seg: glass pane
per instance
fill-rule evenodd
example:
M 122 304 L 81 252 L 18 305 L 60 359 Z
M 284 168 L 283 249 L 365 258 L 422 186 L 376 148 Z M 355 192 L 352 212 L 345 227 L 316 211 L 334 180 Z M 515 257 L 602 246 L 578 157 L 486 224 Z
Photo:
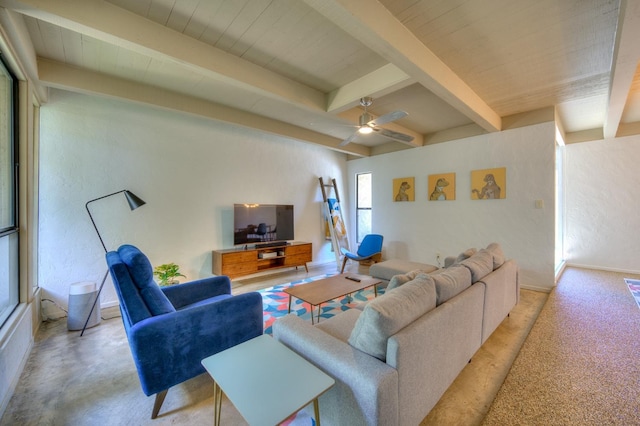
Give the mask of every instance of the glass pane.
M 371 210 L 367 209 L 358 209 L 357 212 L 357 242 L 359 243 L 363 240 L 364 236 L 371 233 Z
M 18 244 L 18 233 L 15 232 L 0 238 L 0 324 L 3 324 L 17 305 L 19 300 L 18 287 L 17 283 L 19 278 L 18 273 L 19 269 L 18 264 L 18 255 L 19 251 Z
M 371 181 L 371 173 L 366 173 L 362 174 L 357 174 L 357 208 L 372 208 L 371 192 L 372 194 Z
M 14 226 L 14 205 L 13 201 L 14 181 L 13 154 L 12 131 L 12 103 L 13 95 L 12 90 L 13 86 L 11 77 L 3 66 L 0 66 L 0 231 L 5 230 Z
M 357 195 L 356 216 L 356 223 L 357 243 L 361 242 L 364 236 L 371 233 L 372 223 L 372 173 L 363 173 L 356 176 L 356 191 Z

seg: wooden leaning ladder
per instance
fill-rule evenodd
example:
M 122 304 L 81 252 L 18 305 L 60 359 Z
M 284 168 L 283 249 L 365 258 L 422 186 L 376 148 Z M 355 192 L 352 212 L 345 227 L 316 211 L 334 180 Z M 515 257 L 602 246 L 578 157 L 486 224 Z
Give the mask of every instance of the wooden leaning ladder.
M 336 259 L 337 267 L 340 268 L 343 255 L 342 254 L 341 247 L 349 251 L 349 243 L 345 223 L 342 214 L 342 210 L 340 204 L 340 199 L 335 178 L 331 180 L 331 184 L 325 184 L 321 176 L 319 182 L 323 198 L 323 211 L 325 222 L 325 227 L 332 242 L 332 246 Z M 328 197 L 327 187 L 330 191 L 331 187 L 335 193 L 335 198 Z

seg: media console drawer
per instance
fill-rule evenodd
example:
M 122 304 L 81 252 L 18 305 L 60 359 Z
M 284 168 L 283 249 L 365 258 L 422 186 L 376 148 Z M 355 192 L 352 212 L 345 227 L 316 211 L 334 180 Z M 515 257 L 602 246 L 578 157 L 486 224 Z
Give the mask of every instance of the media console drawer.
M 226 275 L 233 279 L 241 276 L 278 268 L 304 266 L 308 271 L 306 263 L 312 261 L 312 244 L 303 242 L 294 242 L 287 245 L 272 247 L 258 247 L 243 249 L 213 250 L 212 255 L 212 267 L 214 275 Z

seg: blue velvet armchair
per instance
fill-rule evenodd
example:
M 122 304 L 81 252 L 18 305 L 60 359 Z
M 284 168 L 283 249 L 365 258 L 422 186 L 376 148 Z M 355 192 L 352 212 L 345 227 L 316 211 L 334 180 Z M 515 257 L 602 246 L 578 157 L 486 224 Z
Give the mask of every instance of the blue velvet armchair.
M 200 360 L 262 334 L 263 330 L 263 310 L 261 294 L 254 292 L 232 296 L 229 277 L 217 276 L 161 288 L 154 282 L 152 267 L 147 257 L 137 248 L 131 245 L 123 245 L 118 250 L 107 253 L 106 258 L 118 297 L 124 326 L 143 392 L 148 396 L 156 394 L 151 419 L 156 418 L 169 388 L 205 372 Z

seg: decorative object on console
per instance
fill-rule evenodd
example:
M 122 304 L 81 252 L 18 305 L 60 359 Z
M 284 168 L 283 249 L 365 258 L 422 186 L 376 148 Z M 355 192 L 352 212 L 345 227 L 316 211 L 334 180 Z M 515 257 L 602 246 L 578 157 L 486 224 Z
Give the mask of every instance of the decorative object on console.
M 439 174 L 429 175 L 428 180 L 428 186 L 429 190 L 428 197 L 428 201 L 436 201 L 455 200 L 455 189 L 456 185 L 455 178 L 455 173 L 443 173 Z
M 180 283 L 179 282 L 176 277 L 182 277 L 186 278 L 179 270 L 179 266 L 174 263 L 160 265 L 154 268 L 153 274 L 159 279 L 159 286 L 166 286 Z
M 490 199 L 506 199 L 506 167 L 501 168 L 479 170 L 475 170 L 471 172 L 471 199 L 475 200 Z
M 89 208 L 89 204 L 102 199 L 110 197 L 117 194 L 124 193 L 130 208 L 132 211 L 147 203 L 133 193 L 127 190 L 123 190 L 112 193 L 87 201 L 85 207 L 104 250 L 107 254 L 107 249 L 91 213 Z M 103 278 L 92 306 L 81 332 L 80 336 L 82 336 L 87 326 L 93 312 L 98 301 L 109 271 L 107 270 Z

